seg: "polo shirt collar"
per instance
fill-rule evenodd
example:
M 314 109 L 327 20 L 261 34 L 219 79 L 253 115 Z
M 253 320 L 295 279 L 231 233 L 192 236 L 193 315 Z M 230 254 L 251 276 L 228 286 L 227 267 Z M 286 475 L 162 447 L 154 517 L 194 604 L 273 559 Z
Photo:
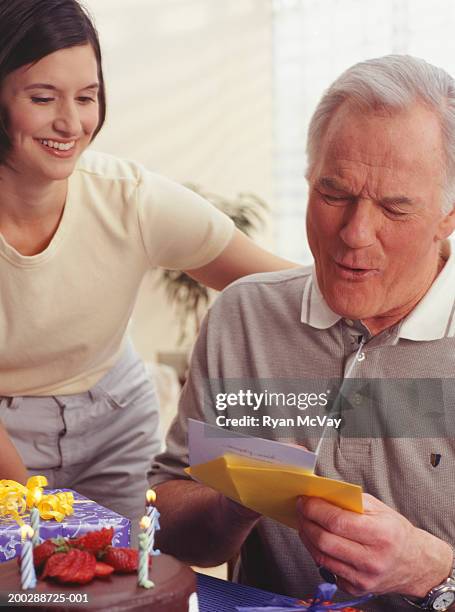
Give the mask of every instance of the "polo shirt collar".
M 447 260 L 444 267 L 420 302 L 402 322 L 398 333 L 401 338 L 418 341 L 431 341 L 455 335 L 455 251 L 448 240 L 443 245 L 442 255 Z
M 307 279 L 303 293 L 301 313 L 301 322 L 305 323 L 317 329 L 327 329 L 339 321 L 342 317 L 330 309 L 321 292 L 318 283 L 314 264 L 311 269 L 311 274 Z
M 445 266 L 420 302 L 398 327 L 396 341 L 400 338 L 418 341 L 429 341 L 455 335 L 455 253 L 449 242 L 445 241 L 443 245 L 443 257 L 447 258 Z M 318 329 L 326 329 L 337 323 L 342 317 L 333 311 L 326 302 L 319 288 L 315 267 L 311 266 L 311 273 L 308 277 L 303 291 L 301 311 L 301 322 Z

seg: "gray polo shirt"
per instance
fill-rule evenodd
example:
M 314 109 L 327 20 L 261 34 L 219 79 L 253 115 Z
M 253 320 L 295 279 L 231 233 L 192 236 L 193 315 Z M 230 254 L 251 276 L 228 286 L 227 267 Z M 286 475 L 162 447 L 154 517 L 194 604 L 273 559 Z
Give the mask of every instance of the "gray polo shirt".
M 215 423 L 220 415 L 225 419 L 245 416 L 291 418 L 274 427 L 263 425 L 234 428 L 242 433 L 302 444 L 314 451 L 321 444 L 315 473 L 355 483 L 405 516 L 415 525 L 428 531 L 451 544 L 455 544 L 455 476 L 455 256 L 446 252 L 446 265 L 416 308 L 399 324 L 372 338 L 362 322 L 343 319 L 329 308 L 321 294 L 312 268 L 257 275 L 242 279 L 226 289 L 210 310 L 194 349 L 189 377 L 180 400 L 179 413 L 168 434 L 166 451 L 156 458 L 150 481 L 152 485 L 174 478 L 186 478 L 183 470 L 187 465 L 187 417 Z M 241 552 L 240 581 L 272 591 L 302 598 L 312 593 L 321 580 L 313 562 L 295 531 L 267 518 L 262 518 L 245 542 Z M 219 393 L 236 393 L 248 390 L 265 392 L 276 399 L 256 408 L 248 404 L 219 407 Z M 410 610 L 398 596 L 380 597 L 364 608 L 370 611 Z M 323 415 L 341 417 L 340 426 L 323 428 L 314 418 Z M 305 415 L 311 417 L 316 425 L 303 424 Z

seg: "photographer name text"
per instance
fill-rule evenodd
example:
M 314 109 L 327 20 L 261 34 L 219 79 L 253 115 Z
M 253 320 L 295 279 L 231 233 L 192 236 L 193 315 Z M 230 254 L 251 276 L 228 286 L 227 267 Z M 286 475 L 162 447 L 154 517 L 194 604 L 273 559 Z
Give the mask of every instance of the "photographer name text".
M 331 427 L 338 429 L 341 423 L 342 418 L 332 418 L 325 415 L 321 416 L 297 415 L 295 417 L 277 418 L 267 415 L 254 416 L 250 415 L 246 415 L 237 418 L 227 417 L 224 415 L 218 415 L 216 419 L 216 425 L 220 427 L 270 427 L 274 429 L 278 427 L 294 427 L 298 426 L 311 427 Z

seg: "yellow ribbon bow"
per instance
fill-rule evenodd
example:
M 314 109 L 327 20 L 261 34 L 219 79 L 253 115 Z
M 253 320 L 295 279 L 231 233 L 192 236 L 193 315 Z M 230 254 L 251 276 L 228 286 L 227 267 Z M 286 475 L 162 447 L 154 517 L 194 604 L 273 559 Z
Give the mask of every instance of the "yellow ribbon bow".
M 43 494 L 43 488 L 48 484 L 47 479 L 43 476 L 38 475 L 30 477 L 25 486 L 13 480 L 0 480 L 0 517 L 10 517 L 17 521 L 20 526 L 24 524 L 22 517 L 26 511 L 35 506 L 38 510 L 41 518 L 45 520 L 52 519 L 61 522 L 65 517 L 74 513 L 73 507 L 74 497 L 71 492 L 61 492 L 54 494 Z

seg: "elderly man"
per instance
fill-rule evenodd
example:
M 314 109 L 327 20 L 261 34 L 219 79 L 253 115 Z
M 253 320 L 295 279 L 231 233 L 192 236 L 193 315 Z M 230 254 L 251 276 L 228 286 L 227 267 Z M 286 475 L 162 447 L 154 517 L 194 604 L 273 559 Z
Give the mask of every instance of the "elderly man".
M 189 562 L 201 565 L 221 563 L 241 551 L 239 579 L 249 584 L 298 597 L 309 595 L 320 580 L 317 567 L 322 565 L 337 577 L 339 588 L 351 595 L 372 592 L 378 596 L 364 608 L 373 611 L 407 610 L 414 604 L 426 610 L 448 610 L 455 601 L 454 553 L 455 445 L 450 417 L 454 417 L 455 329 L 455 260 L 447 240 L 455 226 L 455 82 L 444 71 L 408 56 L 390 56 L 356 65 L 344 73 L 324 95 L 311 121 L 308 144 L 308 238 L 315 261 L 314 268 L 252 276 L 229 286 L 211 309 L 195 348 L 189 378 L 182 395 L 179 415 L 168 435 L 166 452 L 157 458 L 151 482 L 157 486 L 163 521 L 161 548 Z M 382 432 L 387 431 L 388 419 L 400 418 L 398 430 L 378 436 L 378 429 L 357 435 L 349 427 L 318 439 L 301 432 L 294 438 L 312 450 L 318 447 L 317 474 L 363 485 L 365 513 L 360 516 L 313 497 L 298 500 L 299 533 L 238 505 L 205 486 L 185 479 L 187 417 L 214 422 L 215 404 L 207 389 L 207 380 L 259 379 L 279 379 L 376 381 L 365 398 L 376 417 L 382 414 Z M 362 421 L 362 395 L 359 402 L 351 402 L 346 418 L 351 424 Z M 393 399 L 385 402 L 389 389 Z

